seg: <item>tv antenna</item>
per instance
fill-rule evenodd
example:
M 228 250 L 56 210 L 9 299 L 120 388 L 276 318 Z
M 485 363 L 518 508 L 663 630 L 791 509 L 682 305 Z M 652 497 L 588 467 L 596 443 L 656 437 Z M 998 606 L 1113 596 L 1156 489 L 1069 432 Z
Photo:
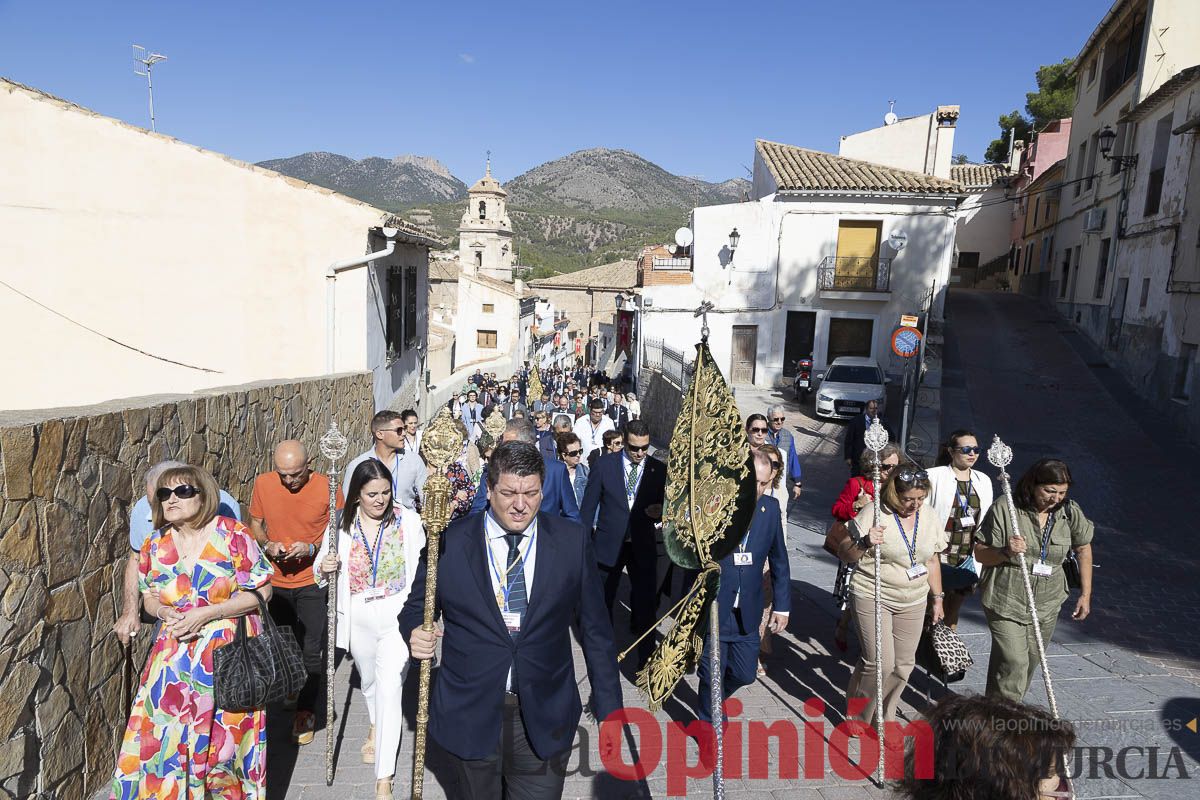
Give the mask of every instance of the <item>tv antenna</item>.
M 153 98 L 152 67 L 159 62 L 167 60 L 167 56 L 157 53 L 148 53 L 144 47 L 135 44 L 132 45 L 135 64 L 135 75 L 147 77 L 149 100 L 149 107 L 151 130 L 156 131 Z
M 884 119 L 885 125 L 889 126 L 894 124 L 898 121 L 898 117 L 894 112 L 894 107 L 896 102 L 894 99 L 889 101 L 889 110 L 885 115 Z

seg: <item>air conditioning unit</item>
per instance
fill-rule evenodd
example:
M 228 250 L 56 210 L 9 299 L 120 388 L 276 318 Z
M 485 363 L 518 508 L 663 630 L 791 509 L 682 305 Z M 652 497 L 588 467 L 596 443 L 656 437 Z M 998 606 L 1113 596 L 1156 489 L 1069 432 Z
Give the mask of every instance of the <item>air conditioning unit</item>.
M 1101 232 L 1105 225 L 1106 209 L 1102 207 L 1089 209 L 1085 214 L 1084 219 L 1084 232 Z

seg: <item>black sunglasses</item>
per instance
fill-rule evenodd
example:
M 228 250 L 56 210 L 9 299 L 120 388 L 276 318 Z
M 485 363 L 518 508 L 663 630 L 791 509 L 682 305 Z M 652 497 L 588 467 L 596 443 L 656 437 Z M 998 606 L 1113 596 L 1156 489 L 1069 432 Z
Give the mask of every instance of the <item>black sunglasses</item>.
M 775 422 L 783 422 L 785 421 L 785 417 L 772 417 L 770 421 Z
M 981 450 L 980 446 L 962 446 L 957 448 L 956 448 L 958 452 L 964 455 L 980 454 Z
M 765 433 L 769 430 L 765 427 L 753 427 L 749 429 L 749 432 L 754 433 Z
M 157 489 L 155 495 L 157 499 L 160 503 L 168 500 L 172 494 L 181 499 L 189 499 L 201 493 L 201 490 L 188 484 L 182 484 L 173 488 L 162 487 Z
M 580 456 L 582 452 L 582 449 L 575 449 L 573 450 L 564 451 L 564 455 L 569 456 Z
M 640 446 L 636 446 L 631 444 L 629 444 L 624 447 L 631 452 L 641 452 L 648 451 L 650 444 Z

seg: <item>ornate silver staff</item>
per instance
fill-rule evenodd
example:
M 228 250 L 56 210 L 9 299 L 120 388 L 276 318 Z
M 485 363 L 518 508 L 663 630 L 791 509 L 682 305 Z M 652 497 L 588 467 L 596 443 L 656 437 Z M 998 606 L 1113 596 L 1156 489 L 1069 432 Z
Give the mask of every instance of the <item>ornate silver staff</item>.
M 450 519 L 451 511 L 452 486 L 446 476 L 448 468 L 462 451 L 464 439 L 448 409 L 443 407 L 426 429 L 421 442 L 420 453 L 427 463 L 429 476 L 424 485 L 424 501 L 421 513 L 426 535 L 426 581 L 422 631 L 434 632 L 440 538 Z M 414 742 L 412 785 L 411 797 L 418 800 L 423 797 L 423 788 L 429 708 L 432 658 L 420 661 L 418 706 L 416 718 L 417 725 Z
M 713 775 L 713 792 L 714 800 L 724 800 L 723 749 L 723 714 L 722 701 L 723 697 L 722 664 L 720 656 L 720 634 L 719 601 L 715 593 L 711 602 L 710 617 L 710 695 L 711 715 L 715 747 L 715 761 Z
M 873 547 L 874 555 L 874 626 L 876 665 L 876 681 L 875 722 L 879 746 L 879 757 L 876 773 L 876 779 L 882 783 L 883 775 L 884 745 L 883 702 L 881 592 L 881 545 Z M 873 527 L 878 527 L 880 523 L 881 465 L 881 453 L 890 439 L 887 431 L 877 416 L 864 433 L 864 441 L 867 448 L 873 452 L 872 478 L 875 489 L 873 497 Z
M 337 578 L 329 582 L 327 605 L 326 677 L 326 784 L 331 787 L 334 777 L 334 685 L 336 636 Z M 348 440 L 338 430 L 335 422 L 331 421 L 330 427 L 319 439 L 319 451 L 331 463 L 328 471 L 329 489 L 328 524 L 326 534 L 328 553 L 337 556 L 336 493 L 338 485 L 337 476 L 338 462 L 347 454 Z

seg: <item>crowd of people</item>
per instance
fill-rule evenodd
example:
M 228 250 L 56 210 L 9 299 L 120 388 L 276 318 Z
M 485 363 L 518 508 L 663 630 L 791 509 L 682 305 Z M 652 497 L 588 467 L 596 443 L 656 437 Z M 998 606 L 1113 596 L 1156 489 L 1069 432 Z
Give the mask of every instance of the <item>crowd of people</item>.
M 352 657 L 371 724 L 360 753 L 375 768 L 376 798 L 390 798 L 403 727 L 402 688 L 410 662 L 439 657 L 431 698 L 429 734 L 451 766 L 463 797 L 559 797 L 582 706 L 573 666 L 572 639 L 584 649 L 594 717 L 602 720 L 623 705 L 617 655 L 624 644 L 640 669 L 655 649 L 658 612 L 683 589 L 663 549 L 661 524 L 666 483 L 665 453 L 655 453 L 636 397 L 595 374 L 551 370 L 540 397 L 530 398 L 524 371 L 502 382 L 479 371 L 449 404 L 464 445 L 445 473 L 451 484 L 451 523 L 442 535 L 436 601 L 440 625 L 433 633 L 422 629 L 428 556 L 421 511 L 429 468 L 420 452 L 422 433 L 415 410 L 377 412 L 369 422 L 371 447 L 348 462 L 330 514 L 331 485 L 299 440 L 278 442 L 271 469 L 255 479 L 245 521 L 239 503 L 202 469 L 177 462 L 156 463 L 145 475 L 145 497 L 132 509 L 122 611 L 113 630 L 126 643 L 151 621 L 153 641 L 117 761 L 112 797 L 265 797 L 265 709 L 233 711 L 215 704 L 213 651 L 230 641 L 244 615 L 252 634 L 262 629 L 258 597 L 297 638 L 308 679 L 285 703 L 295 745 L 308 745 L 323 724 L 329 586 L 337 587 L 336 645 Z M 878 703 L 890 721 L 916 662 L 917 646 L 930 623 L 956 627 L 963 604 L 977 588 L 993 639 L 985 698 L 951 698 L 930 711 L 929 719 L 947 740 L 962 733 L 941 722 L 955 713 L 1035 714 L 1021 704 L 1039 659 L 1020 565 L 1027 564 L 1045 646 L 1069 591 L 1063 562 L 1074 560 L 1081 590 L 1072 617 L 1082 620 L 1090 612 L 1092 523 L 1067 495 L 1073 478 L 1064 462 L 1044 458 L 1026 471 L 1014 488 L 1016 528 L 987 476 L 975 468 L 981 449 L 974 433 L 960 429 L 940 449 L 937 466 L 924 470 L 891 445 L 877 455 L 848 440 L 845 449 L 851 476 L 831 509 L 835 525 L 843 525 L 833 595 L 841 611 L 832 641 L 845 652 L 851 626 L 858 631 L 859 654 L 845 696 L 865 700 L 847 714 L 870 723 Z M 781 404 L 744 420 L 759 498 L 752 519 L 734 551 L 721 560 L 719 640 L 705 638 L 694 714 L 708 721 L 709 651 L 719 646 L 725 698 L 762 676 L 773 636 L 787 629 L 792 610 L 788 545 L 788 507 L 803 494 L 802 458 Z M 613 632 L 622 582 L 628 582 L 628 631 Z M 1030 768 L 1028 787 L 1050 787 L 1053 761 Z M 860 436 L 872 420 L 865 415 L 849 424 L 846 436 Z M 498 412 L 505 424 L 498 438 L 486 423 Z M 928 789 L 910 781 L 901 788 L 916 798 Z M 883 602 L 875 605 L 876 551 Z M 882 647 L 874 639 L 876 612 L 883 623 Z M 336 552 L 329 549 L 330 524 L 336 531 Z

